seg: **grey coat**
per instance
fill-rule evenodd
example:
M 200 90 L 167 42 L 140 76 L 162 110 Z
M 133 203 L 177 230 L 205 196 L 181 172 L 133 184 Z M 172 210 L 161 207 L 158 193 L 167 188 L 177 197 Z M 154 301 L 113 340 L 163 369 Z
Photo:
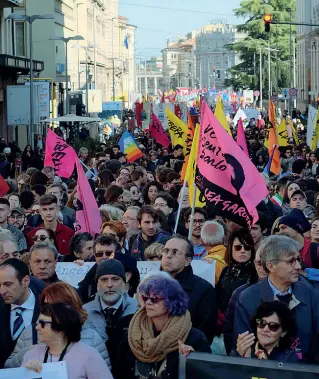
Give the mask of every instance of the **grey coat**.
M 106 332 L 106 323 L 104 314 L 101 305 L 100 298 L 98 294 L 96 294 L 95 298 L 90 302 L 82 306 L 88 312 L 88 318 L 84 324 L 83 329 L 88 328 L 94 328 L 100 335 L 105 343 L 108 338 Z M 138 309 L 138 305 L 137 300 L 132 298 L 125 292 L 123 295 L 123 310 L 120 318 L 133 314 L 135 314 Z
M 21 367 L 22 362 L 23 358 L 26 353 L 32 346 L 32 326 L 28 326 L 22 333 L 18 340 L 13 352 L 7 360 L 5 364 L 4 368 L 12 368 Z M 107 348 L 106 349 L 105 338 L 107 339 L 106 332 L 102 337 L 95 328 L 85 327 L 83 326 L 81 334 L 81 342 L 82 342 L 96 349 L 111 370 L 111 364 Z

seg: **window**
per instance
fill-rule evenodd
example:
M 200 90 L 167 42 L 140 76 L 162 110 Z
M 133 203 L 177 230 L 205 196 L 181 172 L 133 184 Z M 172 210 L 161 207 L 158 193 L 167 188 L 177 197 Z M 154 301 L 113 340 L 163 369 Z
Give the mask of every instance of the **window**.
M 24 57 L 26 56 L 25 45 L 25 24 L 26 23 L 17 21 L 16 23 L 15 21 L 15 55 L 19 56 Z

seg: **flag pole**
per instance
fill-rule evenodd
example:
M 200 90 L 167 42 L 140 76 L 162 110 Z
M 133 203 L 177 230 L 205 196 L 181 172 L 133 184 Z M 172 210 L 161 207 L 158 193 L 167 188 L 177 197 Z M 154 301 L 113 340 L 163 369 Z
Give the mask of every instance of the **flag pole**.
M 79 160 L 84 167 L 90 172 L 92 173 L 93 177 L 94 181 L 95 180 L 97 176 L 95 174 L 90 168 L 83 163 L 83 160 L 82 162 L 79 158 Z
M 177 213 L 176 221 L 175 223 L 174 234 L 176 234 L 178 225 L 181 212 L 183 200 L 185 193 L 186 183 L 187 183 L 185 179 L 183 185 L 181 192 L 180 200 L 179 201 L 179 205 Z
M 194 223 L 194 215 L 195 211 L 196 197 L 197 188 L 194 182 L 194 187 L 192 203 L 192 209 L 190 219 L 190 223 L 188 237 L 189 241 L 192 241 L 192 234 Z

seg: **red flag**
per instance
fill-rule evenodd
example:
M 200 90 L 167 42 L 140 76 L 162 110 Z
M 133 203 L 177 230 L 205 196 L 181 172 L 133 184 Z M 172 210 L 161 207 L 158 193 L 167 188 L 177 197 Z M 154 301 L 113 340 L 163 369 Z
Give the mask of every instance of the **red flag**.
M 158 143 L 167 148 L 170 144 L 170 141 L 167 135 L 166 135 L 161 123 L 155 114 L 152 111 L 152 120 L 150 125 L 149 128 L 151 135 Z
M 99 210 L 95 199 L 87 178 L 84 172 L 82 165 L 78 158 L 76 161 L 76 165 L 78 177 L 77 192 L 76 222 L 76 233 L 80 233 L 87 232 L 94 236 L 100 233 L 100 230 L 102 222 Z
M 73 148 L 66 143 L 63 139 L 59 137 L 50 129 L 48 129 L 48 133 L 46 139 L 46 145 L 44 166 L 48 166 L 54 168 L 57 175 L 61 177 L 69 178 L 72 174 L 74 169 L 75 162 L 77 161 L 77 155 Z
M 237 135 L 237 142 L 238 144 L 246 154 L 248 157 L 249 155 L 245 134 L 243 127 L 243 123 L 241 117 L 238 122 Z
M 137 102 L 135 104 L 135 112 L 136 120 L 138 127 L 142 127 L 142 121 L 141 116 L 143 109 L 143 103 Z
M 8 192 L 10 188 L 8 184 L 6 182 L 0 174 L 0 197 L 2 197 Z
M 198 164 L 198 174 L 196 177 L 196 184 L 206 199 L 206 206 L 210 207 L 214 210 L 215 214 L 220 215 L 241 225 L 251 226 L 258 218 L 256 207 L 262 200 L 266 198 L 268 191 L 264 180 L 252 162 L 233 139 L 222 126 L 211 111 L 207 104 L 203 101 L 201 113 L 200 138 L 197 166 Z

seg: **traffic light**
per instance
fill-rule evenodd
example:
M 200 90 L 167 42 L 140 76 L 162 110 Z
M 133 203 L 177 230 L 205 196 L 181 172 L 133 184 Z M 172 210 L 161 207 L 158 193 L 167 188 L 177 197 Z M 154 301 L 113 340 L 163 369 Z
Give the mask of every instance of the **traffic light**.
M 265 28 L 265 32 L 270 32 L 270 26 L 272 19 L 272 15 L 268 14 L 265 14 L 264 16 Z

